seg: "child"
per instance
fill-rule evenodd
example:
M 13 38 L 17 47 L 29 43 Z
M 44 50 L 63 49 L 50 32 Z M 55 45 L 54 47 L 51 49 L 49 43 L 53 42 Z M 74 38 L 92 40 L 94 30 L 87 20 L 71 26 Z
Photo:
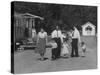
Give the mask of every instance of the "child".
M 68 40 L 65 40 L 63 43 L 62 47 L 61 56 L 66 57 L 67 56 L 68 58 L 69 54 L 69 49 Z
M 86 46 L 85 42 L 81 42 L 82 53 L 82 57 L 85 57 L 86 47 Z
M 52 60 L 55 60 L 56 58 L 57 52 L 56 54 L 57 50 L 57 44 L 53 38 L 49 44 L 51 45 L 52 53 L 52 57 L 51 55 Z

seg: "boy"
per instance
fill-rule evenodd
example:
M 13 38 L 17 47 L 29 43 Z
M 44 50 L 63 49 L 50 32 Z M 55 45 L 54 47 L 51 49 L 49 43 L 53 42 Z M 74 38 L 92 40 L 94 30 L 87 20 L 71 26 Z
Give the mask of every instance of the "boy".
M 56 60 L 57 50 L 57 44 L 53 38 L 50 43 L 52 50 L 52 57 L 51 55 L 52 60 Z
M 85 42 L 81 42 L 82 53 L 82 57 L 85 57 L 86 47 L 86 46 Z

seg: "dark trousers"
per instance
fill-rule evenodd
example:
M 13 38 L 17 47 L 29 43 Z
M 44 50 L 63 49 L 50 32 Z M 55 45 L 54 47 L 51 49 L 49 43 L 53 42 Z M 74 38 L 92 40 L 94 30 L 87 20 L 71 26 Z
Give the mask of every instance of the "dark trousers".
M 57 48 L 53 48 L 55 49 L 52 49 L 52 57 L 50 58 L 55 59 L 56 59 L 57 54 L 56 56 L 57 52 L 56 54 L 57 51 Z
M 74 56 L 77 57 L 79 56 L 78 51 L 78 39 L 76 38 L 74 39 L 72 39 L 72 49 L 71 56 L 74 57 Z
M 57 46 L 56 50 L 53 51 L 52 55 L 56 56 L 55 57 L 55 58 L 59 58 L 60 57 L 61 49 L 61 39 L 59 38 L 53 38 L 57 44 Z

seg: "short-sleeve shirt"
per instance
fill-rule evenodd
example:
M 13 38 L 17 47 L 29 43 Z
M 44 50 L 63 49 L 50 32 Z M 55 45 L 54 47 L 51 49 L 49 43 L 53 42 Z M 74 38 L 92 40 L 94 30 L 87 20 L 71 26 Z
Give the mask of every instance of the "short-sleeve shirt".
M 42 32 L 44 33 L 40 32 L 38 34 L 39 39 L 40 38 L 46 38 L 47 36 L 47 32 Z
M 52 38 L 58 37 L 62 37 L 62 34 L 60 30 L 54 30 L 52 33 Z
M 62 43 L 63 43 L 62 33 L 61 30 L 55 30 L 51 33 L 51 37 L 54 38 L 60 38 Z

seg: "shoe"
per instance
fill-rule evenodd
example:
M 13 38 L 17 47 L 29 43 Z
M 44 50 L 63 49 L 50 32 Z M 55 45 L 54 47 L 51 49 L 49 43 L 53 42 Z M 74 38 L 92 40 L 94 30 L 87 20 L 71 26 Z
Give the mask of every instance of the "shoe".
M 53 58 L 50 60 L 53 61 L 57 59 Z
M 71 55 L 71 57 L 76 57 L 73 55 Z
M 55 58 L 57 59 L 62 58 L 60 57 L 62 56 L 58 56 L 58 57 Z
M 79 55 L 74 56 L 77 57 L 79 57 Z
M 84 57 L 86 56 L 82 56 L 80 57 Z
M 44 58 L 41 58 L 41 61 L 44 61 Z

